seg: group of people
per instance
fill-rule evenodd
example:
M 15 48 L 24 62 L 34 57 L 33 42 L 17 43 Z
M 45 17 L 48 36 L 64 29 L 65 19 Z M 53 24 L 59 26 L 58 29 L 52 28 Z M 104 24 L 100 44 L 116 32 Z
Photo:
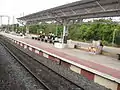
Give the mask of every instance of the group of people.
M 58 37 L 53 34 L 51 32 L 48 34 L 42 33 L 39 35 L 40 36 L 35 39 L 39 40 L 43 42 L 47 42 L 45 43 L 49 42 L 47 43 L 53 43 L 54 45 L 55 42 L 59 42 Z

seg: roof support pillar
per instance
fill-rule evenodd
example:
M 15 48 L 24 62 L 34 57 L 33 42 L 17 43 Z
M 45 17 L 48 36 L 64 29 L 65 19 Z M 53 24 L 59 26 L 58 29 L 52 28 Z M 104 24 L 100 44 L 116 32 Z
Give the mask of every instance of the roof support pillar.
M 63 26 L 63 38 L 62 36 L 63 40 L 62 38 L 62 44 L 67 44 L 68 34 L 68 30 L 67 21 L 68 20 L 64 19 Z
M 74 25 L 76 20 L 72 20 L 73 22 Z
M 2 27 L 2 16 L 0 16 L 0 23 Z
M 83 21 L 83 19 L 79 19 L 78 18 L 77 23 L 80 23 L 80 25 Z
M 29 27 L 30 26 L 26 25 L 26 34 L 29 34 Z
M 10 17 L 8 15 L 8 27 L 7 28 L 9 32 L 9 29 Z

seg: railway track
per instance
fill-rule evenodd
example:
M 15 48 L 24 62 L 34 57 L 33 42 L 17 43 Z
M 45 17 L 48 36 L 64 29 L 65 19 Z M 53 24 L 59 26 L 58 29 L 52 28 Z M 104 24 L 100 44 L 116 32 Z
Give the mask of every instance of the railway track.
M 24 66 L 25 70 L 26 68 L 28 72 L 34 76 L 35 79 L 36 77 L 36 81 L 37 79 L 40 83 L 41 84 L 45 87 L 45 90 L 84 90 L 83 88 L 78 85 L 77 85 L 64 77 L 52 70 L 48 67 L 41 63 L 40 62 L 29 55 L 25 53 L 15 46 L 9 43 L 6 39 L 2 37 L 2 39 L 0 36 L 1 40 L 1 43 L 14 58 L 23 66 Z
M 4 45 L 2 41 L 2 44 L 0 41 L 0 44 L 13 56 L 25 69 L 38 81 L 41 85 L 42 83 L 42 87 L 43 86 L 45 90 L 51 90 L 48 86 L 35 75 L 23 62 L 13 54 L 11 50 L 8 49 L 10 48 L 6 48 L 8 47 Z

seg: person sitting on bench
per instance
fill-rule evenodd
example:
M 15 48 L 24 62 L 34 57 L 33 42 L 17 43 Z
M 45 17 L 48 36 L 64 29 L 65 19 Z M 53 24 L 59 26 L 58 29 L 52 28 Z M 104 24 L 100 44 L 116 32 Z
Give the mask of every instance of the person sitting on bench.
M 97 41 L 93 41 L 92 43 L 93 44 L 88 47 L 88 51 L 93 54 L 101 54 L 102 53 L 103 45 L 101 40 Z

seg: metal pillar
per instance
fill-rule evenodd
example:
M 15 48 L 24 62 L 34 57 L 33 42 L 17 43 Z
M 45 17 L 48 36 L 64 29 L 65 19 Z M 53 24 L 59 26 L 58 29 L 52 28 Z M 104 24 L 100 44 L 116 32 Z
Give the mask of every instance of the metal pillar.
M 29 24 L 30 23 L 26 22 L 26 34 L 29 34 Z
M 83 21 L 83 19 L 79 19 L 78 18 L 77 23 L 80 23 L 80 25 Z
M 112 44 L 113 47 L 115 40 L 115 35 L 117 30 L 116 28 L 113 32 Z
M 27 24 L 26 27 L 26 34 L 29 34 L 29 29 Z
M 68 31 L 67 22 L 68 21 L 64 20 L 63 29 L 63 35 L 62 44 L 67 44 Z
M 14 15 L 13 18 L 12 25 L 13 23 L 12 27 L 12 31 L 18 32 L 14 30 L 14 23 L 15 25 L 14 20 Z
M 8 32 L 9 30 L 9 29 L 10 17 L 8 15 Z
M 58 34 L 58 23 L 56 23 L 56 37 Z
M 73 24 L 75 24 L 75 21 L 77 20 L 73 20 Z
M 2 27 L 2 16 L 0 16 L 0 23 Z

